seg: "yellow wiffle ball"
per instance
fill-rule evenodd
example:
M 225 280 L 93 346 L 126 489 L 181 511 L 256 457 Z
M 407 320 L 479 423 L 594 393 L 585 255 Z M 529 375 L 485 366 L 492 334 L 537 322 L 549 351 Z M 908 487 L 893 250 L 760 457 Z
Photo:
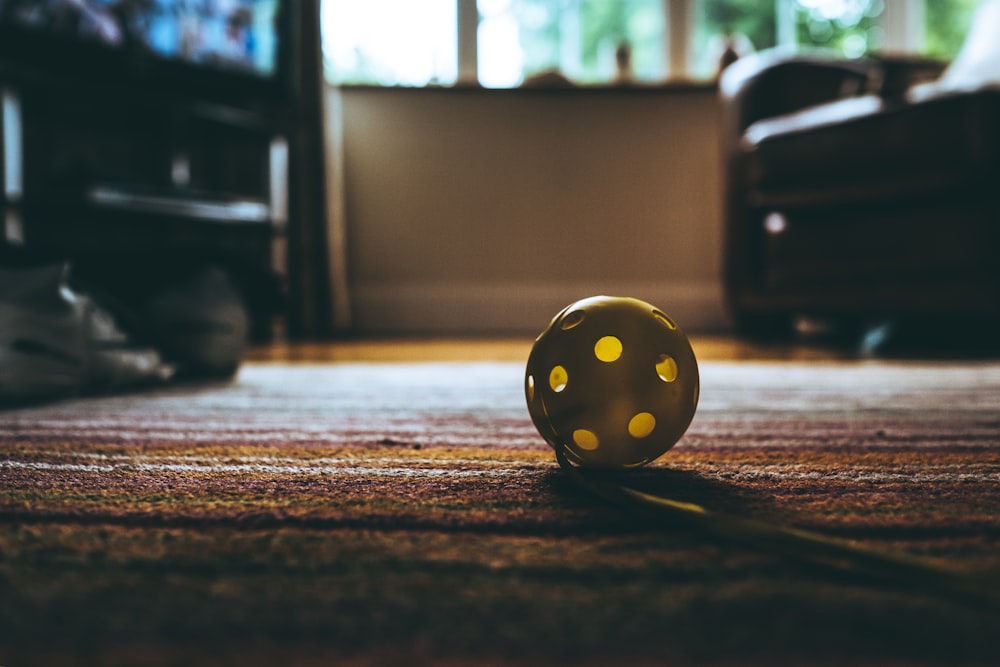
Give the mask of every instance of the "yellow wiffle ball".
M 671 448 L 687 430 L 695 413 L 699 396 L 699 376 L 696 358 L 685 334 L 667 314 L 646 302 L 628 297 L 595 296 L 572 303 L 560 312 L 536 339 L 526 364 L 525 389 L 528 411 L 537 430 L 555 450 L 564 449 L 569 459 L 587 467 L 615 468 L 632 467 L 648 464 Z

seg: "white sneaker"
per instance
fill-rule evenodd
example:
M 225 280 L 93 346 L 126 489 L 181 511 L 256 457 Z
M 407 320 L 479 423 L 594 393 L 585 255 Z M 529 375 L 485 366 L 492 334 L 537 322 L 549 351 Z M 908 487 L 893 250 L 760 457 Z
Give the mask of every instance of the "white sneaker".
M 88 295 L 74 290 L 68 285 L 69 265 L 60 264 L 34 268 L 0 269 L 0 401 L 25 401 L 91 391 L 104 391 L 167 380 L 173 375 L 173 367 L 164 364 L 156 349 L 135 346 L 119 327 L 113 315 Z

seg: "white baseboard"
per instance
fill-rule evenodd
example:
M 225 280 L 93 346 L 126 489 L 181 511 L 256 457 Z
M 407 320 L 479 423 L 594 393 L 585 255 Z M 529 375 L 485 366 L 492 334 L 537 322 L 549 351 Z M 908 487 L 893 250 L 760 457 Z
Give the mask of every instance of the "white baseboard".
M 554 315 L 567 305 L 579 299 L 600 294 L 640 298 L 657 306 L 669 314 L 688 333 L 720 332 L 730 326 L 725 314 L 721 284 L 711 281 L 663 282 L 641 282 L 637 281 L 587 284 L 451 283 L 432 282 L 422 283 L 357 285 L 351 288 L 351 329 L 360 335 L 536 335 L 545 327 Z

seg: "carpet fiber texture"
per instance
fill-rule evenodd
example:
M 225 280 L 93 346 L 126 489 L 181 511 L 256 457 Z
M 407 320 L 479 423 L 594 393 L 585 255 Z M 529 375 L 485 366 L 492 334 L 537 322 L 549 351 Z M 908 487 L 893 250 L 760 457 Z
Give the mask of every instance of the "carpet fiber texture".
M 808 566 L 766 551 L 703 536 L 655 515 L 623 510 L 583 491 L 560 467 L 526 415 L 521 363 L 247 363 L 232 384 L 169 389 L 0 410 L 0 665 L 417 665 L 776 665 L 1000 665 L 1000 614 L 997 609 L 929 592 L 916 579 L 906 585 Z M 1000 364 L 703 362 L 700 408 L 683 440 L 652 466 L 614 476 L 644 490 L 738 516 L 795 526 L 875 548 L 901 552 L 961 573 L 986 591 L 1000 584 Z

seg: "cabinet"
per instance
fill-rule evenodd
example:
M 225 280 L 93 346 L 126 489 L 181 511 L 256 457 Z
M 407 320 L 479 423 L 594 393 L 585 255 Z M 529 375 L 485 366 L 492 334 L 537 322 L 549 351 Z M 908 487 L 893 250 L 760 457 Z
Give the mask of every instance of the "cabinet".
M 267 338 L 285 269 L 284 238 L 289 217 L 288 177 L 289 149 L 281 108 L 252 108 L 111 84 L 80 81 L 11 68 L 0 68 L 0 175 L 2 179 L 0 256 L 9 263 L 70 259 L 78 263 L 99 282 L 127 281 L 139 271 L 179 272 L 195 262 L 219 262 L 238 274 L 254 321 L 254 337 Z

